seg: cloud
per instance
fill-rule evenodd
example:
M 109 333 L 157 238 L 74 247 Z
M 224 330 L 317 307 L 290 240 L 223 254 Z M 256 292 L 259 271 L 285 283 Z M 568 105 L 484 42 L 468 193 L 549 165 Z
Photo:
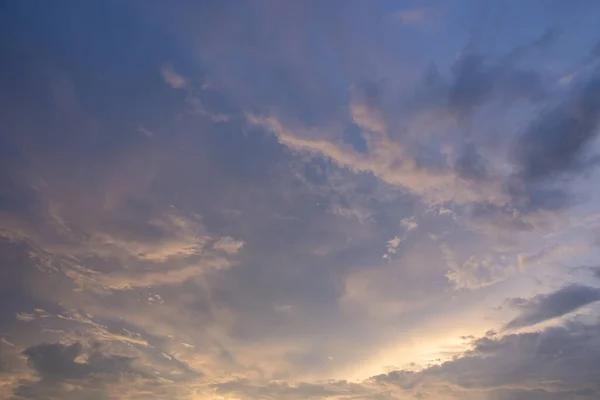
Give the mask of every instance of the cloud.
M 519 311 L 519 315 L 505 325 L 505 329 L 511 329 L 521 328 L 534 325 L 545 321 L 560 317 L 577 310 L 589 304 L 600 300 L 600 289 L 588 286 L 574 285 L 570 285 L 549 294 L 539 295 L 530 300 L 516 299 L 511 302 Z
M 0 336 L 0 380 L 14 370 L 16 370 L 19 363 L 18 355 L 14 344 L 5 339 Z
M 31 321 L 35 319 L 35 315 L 34 314 L 22 313 L 18 313 L 16 316 L 17 319 L 24 322 L 27 322 Z
M 594 266 L 596 267 L 583 267 L 589 270 L 595 278 L 600 279 L 600 267 L 598 266 Z
M 526 231 L 531 230 L 535 227 L 518 209 L 507 204 L 503 205 L 497 205 L 487 202 L 475 202 L 468 205 L 468 215 L 471 217 L 470 221 L 474 226 L 483 227 L 493 226 L 503 230 L 512 231 Z
M 410 394 L 417 398 L 482 399 L 589 399 L 596 398 L 600 392 L 596 377 L 598 373 L 597 364 L 600 359 L 600 348 L 595 338 L 600 328 L 597 324 L 588 325 L 580 323 L 569 323 L 564 326 L 547 328 L 538 332 L 516 334 L 497 336 L 492 334 L 472 340 L 472 348 L 450 361 L 418 371 L 399 370 L 374 377 L 375 381 L 388 386 L 401 388 L 400 394 Z
M 138 132 L 144 135 L 149 138 L 151 138 L 155 136 L 155 134 L 154 133 L 143 126 L 139 125 L 141 126 L 138 126 L 137 131 Z
M 71 344 L 55 343 L 40 344 L 26 349 L 23 353 L 27 360 L 28 365 L 38 379 L 21 379 L 13 389 L 11 398 L 20 399 L 66 399 L 70 400 L 89 399 L 104 399 L 112 395 L 117 395 L 119 387 L 124 383 L 131 388 L 137 387 L 140 380 L 148 382 L 156 381 L 153 377 L 133 367 L 133 358 L 115 355 L 107 355 L 101 352 L 99 347 L 95 346 L 86 349 L 82 344 L 76 342 Z
M 449 270 L 446 276 L 453 283 L 457 289 L 475 289 L 491 285 L 504 280 L 518 271 L 518 268 L 505 256 L 486 255 L 482 257 L 475 256 L 471 256 L 466 262 L 461 265 Z
M 221 238 L 213 244 L 213 248 L 216 250 L 222 251 L 229 254 L 234 254 L 239 252 L 243 247 L 245 243 L 244 241 L 236 240 L 231 237 L 227 236 Z
M 186 95 L 186 102 L 190 108 L 191 113 L 208 118 L 214 122 L 220 123 L 229 122 L 232 118 L 231 114 L 219 112 L 215 112 L 208 110 L 205 103 L 201 98 L 200 92 L 210 89 L 210 85 L 202 84 L 199 89 L 193 83 L 190 79 L 183 76 L 175 71 L 171 65 L 168 65 L 161 68 L 160 71 L 166 83 L 170 85 L 174 89 L 180 89 L 185 91 Z M 145 129 L 139 129 L 137 130 L 152 138 L 153 133 Z
M 576 89 L 567 101 L 552 109 L 546 110 L 536 119 L 519 139 L 515 145 L 515 157 L 519 168 L 518 177 L 528 184 L 541 183 L 546 183 L 549 179 L 563 176 L 568 173 L 579 172 L 591 167 L 595 164 L 592 158 L 585 158 L 589 145 L 596 136 L 598 131 L 600 104 L 600 78 L 594 75 L 584 84 Z
M 166 65 L 161 68 L 160 71 L 166 83 L 167 83 L 172 87 L 178 89 L 184 88 L 187 84 L 187 80 L 181 75 L 175 71 L 171 65 Z
M 580 145 L 584 168 L 569 167 L 540 178 L 528 171 L 530 155 L 516 156 L 521 140 L 529 146 L 530 119 L 543 119 L 538 109 L 582 108 L 576 86 L 590 70 L 583 69 L 568 87 L 555 83 L 588 46 L 584 35 L 563 47 L 546 23 L 572 19 L 552 7 L 483 7 L 481 14 L 459 1 L 457 7 L 404 9 L 391 18 L 392 8 L 373 2 L 282 2 L 270 0 L 237 4 L 225 1 L 164 4 L 96 2 L 78 7 L 40 5 L 36 10 L 14 1 L 0 12 L 0 33 L 7 38 L 6 61 L 0 64 L 0 226 L 0 332 L 13 346 L 0 345 L 0 398 L 66 400 L 227 398 L 361 400 L 387 399 L 500 400 L 596 396 L 597 373 L 569 369 L 597 364 L 596 340 L 579 325 L 531 336 L 490 335 L 456 347 L 453 325 L 466 335 L 502 325 L 492 307 L 529 289 L 533 281 L 555 273 L 556 256 L 548 242 L 570 243 L 579 234 L 563 223 L 564 239 L 549 235 L 543 222 L 576 219 L 596 203 L 571 211 L 570 179 L 593 165 L 592 138 Z M 521 301 L 515 315 L 555 315 L 588 301 L 571 294 L 563 306 L 544 306 L 539 298 Z M 386 380 L 355 380 L 412 362 L 412 368 Z M 466 48 L 461 42 L 473 19 L 481 27 Z M 567 43 L 586 27 L 584 21 L 568 27 Z M 520 46 L 523 36 L 536 31 L 547 33 Z M 520 277 L 516 271 L 549 260 L 549 268 L 530 268 Z M 527 30 L 511 29 L 516 16 L 527 23 Z M 439 356 L 446 364 L 416 369 Z M 529 344 L 559 348 L 567 357 Z M 494 285 L 511 275 L 515 283 Z M 531 148 L 546 139 L 535 134 Z M 546 281 L 534 290 L 548 291 Z
M 388 252 L 392 253 L 396 253 L 395 252 L 397 248 L 400 243 L 401 239 L 400 238 L 396 236 L 388 241 L 388 249 L 387 247 Z
M 144 261 L 163 262 L 171 258 L 183 258 L 199 254 L 207 241 L 207 236 L 203 234 L 203 227 L 200 222 L 194 219 L 188 219 L 172 213 L 167 213 L 166 215 L 146 221 L 141 221 L 139 226 L 134 225 L 134 229 L 146 229 L 137 236 L 134 230 L 126 230 L 111 232 L 91 232 L 91 237 L 86 246 L 89 252 L 105 256 L 109 255 L 113 257 L 121 254 L 125 257 L 131 257 Z M 85 251 L 84 248 L 75 251 Z
M 498 189 L 494 181 L 480 182 L 475 186 L 464 180 L 457 179 L 454 173 L 449 166 L 443 166 L 448 160 L 442 160 L 440 167 L 424 165 L 400 143 L 394 143 L 384 138 L 371 143 L 370 153 L 364 154 L 358 153 L 344 145 L 333 140 L 313 138 L 318 134 L 298 128 L 298 133 L 286 126 L 278 118 L 247 115 L 247 119 L 251 124 L 266 129 L 276 135 L 280 143 L 295 150 L 313 153 L 329 158 L 343 167 L 349 168 L 358 172 L 371 172 L 389 184 L 398 185 L 425 197 L 429 202 L 452 200 L 459 203 L 476 200 L 479 196 L 491 197 L 499 195 Z
M 419 227 L 414 217 L 410 217 L 412 218 L 405 218 L 400 221 L 400 225 L 406 229 L 406 232 L 408 232 Z
M 520 99 L 534 105 L 547 98 L 547 88 L 541 76 L 535 71 L 516 67 L 513 62 L 490 62 L 481 54 L 471 51 L 461 52 L 450 68 L 450 76 L 446 77 L 435 67 L 415 88 L 415 94 L 411 97 L 403 96 L 399 105 L 398 96 L 384 79 L 367 81 L 352 85 L 348 109 L 353 122 L 362 129 L 360 138 L 366 143 L 361 151 L 347 144 L 336 121 L 329 126 L 305 127 L 297 122 L 272 112 L 264 114 L 246 113 L 246 119 L 252 125 L 261 127 L 276 135 L 280 143 L 295 150 L 319 155 L 357 172 L 370 172 L 386 182 L 406 189 L 422 197 L 429 202 L 451 201 L 461 204 L 472 202 L 487 202 L 502 207 L 515 199 L 517 191 L 507 190 L 509 175 L 505 160 L 490 157 L 494 151 L 487 143 L 489 139 L 473 132 L 473 125 L 479 111 L 495 101 L 501 101 L 508 107 Z M 539 206 L 546 200 L 545 207 L 562 207 L 564 202 L 557 191 L 532 192 L 529 200 Z M 508 143 L 515 135 L 499 139 Z M 446 134 L 438 135 L 437 130 L 443 130 Z M 546 199 L 553 195 L 553 204 Z
M 527 254 L 523 253 L 517 256 L 519 268 L 525 268 L 529 266 L 544 263 L 550 264 L 571 257 L 572 257 L 590 252 L 588 246 L 584 244 L 563 243 L 551 245 L 537 252 Z
M 118 356 L 109 356 L 105 355 L 98 350 L 91 349 L 90 353 L 86 354 L 87 358 L 85 362 L 77 361 L 78 357 L 84 356 L 84 348 L 81 343 L 77 342 L 69 345 L 58 343 L 41 344 L 26 349 L 23 353 L 27 358 L 28 365 L 43 379 L 53 379 L 57 380 L 80 379 L 94 373 L 116 374 L 134 371 L 131 365 L 133 358 Z
M 86 346 L 79 342 L 71 343 L 45 343 L 32 346 L 24 350 L 23 354 L 33 375 L 19 379 L 13 387 L 11 398 L 18 399 L 80 400 L 84 399 L 129 398 L 175 398 L 189 394 L 187 389 L 173 385 L 173 381 L 162 378 L 160 374 L 147 367 L 140 367 L 138 358 L 116 354 L 106 354 L 100 344 L 93 344 Z
M 400 225 L 404 230 L 401 236 L 396 236 L 391 239 L 387 241 L 386 252 L 383 256 L 384 260 L 385 259 L 391 260 L 392 255 L 396 253 L 400 244 L 406 240 L 409 236 L 412 231 L 418 228 L 418 225 L 414 217 L 404 218 L 400 221 Z
M 441 75 L 437 67 L 426 71 L 424 80 L 420 89 L 424 93 L 418 96 L 420 109 L 441 108 L 441 117 L 447 112 L 457 120 L 467 136 L 471 135 L 471 123 L 476 110 L 496 99 L 502 99 L 508 106 L 520 99 L 532 103 L 537 103 L 545 98 L 547 90 L 540 74 L 534 70 L 522 69 L 516 66 L 514 62 L 507 62 L 501 59 L 495 63 L 490 61 L 482 54 L 470 49 L 464 49 L 450 67 L 451 76 L 447 78 Z
M 181 267 L 145 269 L 107 273 L 101 273 L 81 267 L 76 267 L 66 271 L 66 274 L 76 283 L 81 287 L 87 287 L 101 291 L 120 290 L 128 290 L 136 288 L 146 288 L 156 286 L 180 284 L 190 279 L 196 278 L 201 276 L 208 271 L 228 268 L 232 264 L 229 260 L 218 257 L 207 257 L 199 260 L 195 263 Z
M 398 11 L 393 14 L 393 17 L 399 20 L 405 24 L 412 24 L 419 23 L 425 20 L 429 13 L 430 9 L 426 7 L 417 8 Z
M 518 46 L 505 56 L 505 60 L 513 62 L 533 52 L 543 52 L 548 50 L 551 46 L 555 45 L 559 38 L 565 33 L 565 29 L 558 26 L 551 26 L 545 29 L 542 35 L 522 45 Z
M 477 151 L 475 147 L 472 143 L 467 143 L 461 153 L 455 162 L 455 166 L 454 167 L 458 174 L 466 179 L 477 181 L 485 179 L 488 175 L 486 164 L 482 156 Z

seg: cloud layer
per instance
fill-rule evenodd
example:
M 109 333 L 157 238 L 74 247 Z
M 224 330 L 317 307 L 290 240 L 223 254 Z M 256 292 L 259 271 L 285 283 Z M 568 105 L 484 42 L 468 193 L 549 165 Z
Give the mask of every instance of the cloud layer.
M 482 5 L 479 1 L 371 2 L 190 1 L 125 3 L 111 0 L 97 3 L 69 1 L 62 3 L 3 2 L 0 18 L 0 354 L 0 397 L 13 400 L 146 399 L 321 399 L 590 400 L 598 397 L 600 366 L 597 265 L 600 224 L 597 166 L 600 99 L 597 4 L 593 1 Z

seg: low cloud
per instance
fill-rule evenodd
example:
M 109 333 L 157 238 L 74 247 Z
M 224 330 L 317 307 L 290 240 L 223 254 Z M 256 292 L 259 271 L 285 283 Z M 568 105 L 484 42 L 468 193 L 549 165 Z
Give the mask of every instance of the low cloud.
M 549 294 L 539 295 L 530 300 L 514 299 L 511 304 L 519 311 L 519 315 L 508 323 L 505 327 L 507 329 L 513 329 L 527 327 L 549 320 L 560 317 L 577 310 L 589 304 L 600 300 L 600 289 L 587 286 L 575 285 L 571 285 Z
M 411 395 L 415 398 L 482 399 L 595 399 L 600 393 L 600 387 L 597 382 L 600 348 L 596 339 L 600 331 L 600 325 L 588 325 L 580 323 L 568 323 L 564 326 L 547 328 L 538 332 L 515 334 L 500 336 L 492 334 L 472 340 L 472 348 L 450 361 L 418 371 L 399 370 L 374 377 L 374 381 L 392 388 L 400 388 L 398 395 Z
M 600 76 L 592 76 L 586 83 L 575 89 L 568 100 L 554 109 L 547 110 L 539 116 L 517 142 L 515 150 L 517 162 L 520 166 L 520 177 L 528 182 L 544 182 L 551 178 L 570 172 L 580 172 L 594 165 L 593 159 L 586 158 L 588 146 L 598 133 L 598 125 L 600 121 Z
M 101 273 L 81 267 L 77 267 L 67 270 L 66 273 L 73 281 L 81 287 L 95 289 L 100 291 L 121 290 L 128 290 L 136 288 L 145 288 L 157 286 L 180 284 L 190 279 L 200 277 L 208 271 L 228 268 L 232 264 L 228 259 L 217 257 L 206 257 L 185 266 L 164 268 L 148 268 L 126 271 L 121 271 L 109 273 Z
M 131 365 L 133 359 L 128 357 L 108 355 L 104 354 L 97 349 L 88 349 L 88 352 L 84 353 L 84 348 L 81 343 L 78 342 L 68 345 L 60 343 L 40 344 L 26 349 L 23 353 L 27 358 L 28 365 L 43 379 L 54 379 L 59 380 L 80 379 L 94 373 L 117 374 L 135 371 Z M 85 354 L 87 358 L 85 362 L 76 360 Z

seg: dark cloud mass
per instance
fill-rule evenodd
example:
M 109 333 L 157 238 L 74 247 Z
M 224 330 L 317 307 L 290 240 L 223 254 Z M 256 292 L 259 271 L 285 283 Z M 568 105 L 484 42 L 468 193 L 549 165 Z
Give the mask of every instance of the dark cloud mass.
M 506 328 L 511 329 L 525 327 L 565 315 L 589 304 L 600 300 L 600 289 L 592 287 L 577 285 L 570 285 L 550 294 L 537 296 L 530 300 L 517 299 L 511 302 L 519 310 L 520 314 L 506 325 Z
M 76 342 L 69 345 L 58 343 L 42 344 L 26 349 L 23 353 L 27 358 L 28 363 L 42 379 L 54 379 L 58 380 L 81 379 L 91 374 L 95 373 L 118 374 L 126 372 L 136 372 L 131 366 L 133 358 L 118 356 L 106 356 L 98 349 L 86 354 L 87 360 L 83 362 L 76 359 L 84 354 L 84 349 L 81 343 Z
M 521 167 L 520 173 L 523 179 L 529 182 L 542 182 L 561 174 L 579 171 L 592 165 L 586 155 L 587 145 L 597 136 L 600 117 L 600 78 L 596 75 L 575 91 L 566 102 L 553 109 L 547 110 L 533 123 L 516 144 L 517 160 Z
M 155 379 L 146 373 L 138 370 L 131 365 L 135 358 L 116 355 L 105 355 L 97 344 L 85 348 L 79 341 L 71 344 L 55 343 L 45 343 L 30 347 L 23 352 L 29 366 L 38 379 L 21 379 L 13 394 L 15 399 L 46 399 L 63 398 L 72 399 L 95 398 L 102 399 L 111 397 L 110 387 L 121 382 L 132 385 L 138 385 L 140 380 L 146 380 L 146 385 L 151 385 Z
M 374 377 L 376 381 L 400 387 L 414 394 L 418 399 L 419 393 L 428 393 L 436 387 L 440 393 L 456 391 L 463 393 L 467 399 L 594 399 L 600 394 L 600 386 L 597 380 L 599 374 L 596 365 L 600 360 L 600 346 L 596 339 L 600 328 L 597 324 L 569 323 L 563 326 L 547 328 L 537 332 L 514 334 L 499 337 L 492 334 L 473 340 L 472 347 L 461 356 L 437 366 L 430 367 L 419 372 L 397 371 Z M 458 394 L 454 398 L 462 398 Z
M 600 189 L 595 185 L 599 156 L 600 81 L 598 50 L 600 3 L 595 1 L 481 2 L 472 0 L 374 1 L 181 0 L 177 1 L 4 1 L 0 5 L 0 400 L 594 400 L 600 398 L 599 271 L 594 266 L 600 255 Z

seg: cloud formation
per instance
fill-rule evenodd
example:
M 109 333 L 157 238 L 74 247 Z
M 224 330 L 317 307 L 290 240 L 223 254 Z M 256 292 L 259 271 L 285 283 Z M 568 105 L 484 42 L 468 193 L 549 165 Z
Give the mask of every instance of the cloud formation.
M 423 397 L 457 399 L 531 399 L 591 399 L 598 395 L 600 389 L 594 378 L 597 374 L 593 365 L 599 360 L 599 348 L 594 337 L 598 331 L 598 324 L 589 325 L 578 323 L 571 323 L 564 326 L 547 328 L 538 332 L 515 334 L 498 337 L 493 333 L 473 340 L 470 349 L 460 356 L 451 361 L 416 372 L 401 370 L 374 377 L 375 381 L 393 387 L 397 387 L 416 398 Z
M 520 314 L 506 325 L 506 329 L 512 329 L 525 327 L 533 325 L 555 318 L 560 317 L 576 310 L 596 301 L 600 300 L 600 289 L 588 286 L 574 285 L 569 285 L 555 292 L 545 295 L 539 295 L 530 300 L 518 299 L 511 300 L 511 304 L 520 311 Z
M 480 4 L 471 0 L 421 2 L 301 1 L 114 2 L 3 2 L 0 17 L 0 339 L 0 398 L 15 400 L 199 399 L 438 400 L 594 399 L 598 397 L 598 289 L 593 277 L 600 250 L 598 245 L 600 192 L 592 183 L 597 182 L 599 93 L 597 3 L 589 0 L 568 4 Z

